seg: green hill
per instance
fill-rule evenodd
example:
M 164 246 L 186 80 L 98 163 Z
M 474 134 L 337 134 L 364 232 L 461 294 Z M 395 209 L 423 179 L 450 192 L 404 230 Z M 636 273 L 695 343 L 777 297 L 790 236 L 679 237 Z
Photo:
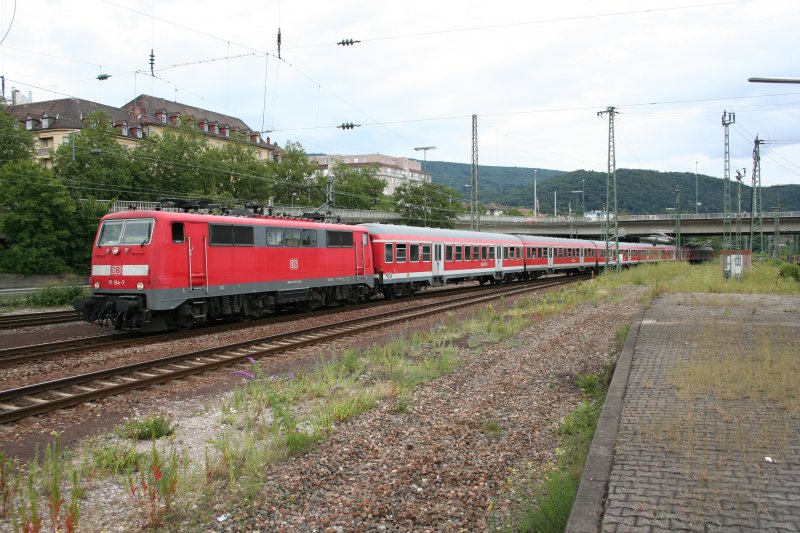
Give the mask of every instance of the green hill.
M 680 190 L 680 206 L 683 213 L 695 213 L 695 174 L 635 169 L 617 169 L 618 209 L 621 214 L 652 214 L 665 213 L 667 208 L 675 207 L 677 186 Z M 557 190 L 558 214 L 566 214 L 571 206 L 573 214 L 581 211 L 581 193 L 572 191 L 584 191 L 586 211 L 603 210 L 606 199 L 606 173 L 581 170 L 569 172 L 537 168 L 537 191 L 540 212 L 553 214 L 554 194 Z M 532 208 L 534 172 L 533 168 L 479 166 L 481 204 L 495 203 L 502 206 Z M 470 164 L 427 161 L 424 169 L 432 175 L 433 182 L 450 186 L 468 199 L 470 193 L 464 186 L 470 183 L 471 169 Z M 719 213 L 723 211 L 723 179 L 698 174 L 697 181 L 698 213 Z M 791 185 L 764 187 L 762 205 L 764 211 L 772 211 L 780 195 L 780 211 L 800 211 L 800 185 Z M 751 188 L 743 184 L 741 188 L 743 212 L 749 212 Z M 738 194 L 738 183 L 732 179 L 731 208 L 736 211 Z

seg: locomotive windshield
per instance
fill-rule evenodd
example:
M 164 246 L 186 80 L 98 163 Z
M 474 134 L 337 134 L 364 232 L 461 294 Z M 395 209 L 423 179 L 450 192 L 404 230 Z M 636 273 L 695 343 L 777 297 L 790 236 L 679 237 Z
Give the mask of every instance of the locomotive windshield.
M 151 219 L 120 219 L 115 220 L 108 220 L 103 223 L 98 241 L 98 246 L 135 245 L 143 245 L 150 242 L 154 221 Z

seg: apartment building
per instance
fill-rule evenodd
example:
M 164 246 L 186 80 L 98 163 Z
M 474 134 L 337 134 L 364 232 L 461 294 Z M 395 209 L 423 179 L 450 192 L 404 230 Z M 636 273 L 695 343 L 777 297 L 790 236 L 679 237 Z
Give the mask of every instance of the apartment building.
M 406 182 L 431 183 L 431 175 L 423 171 L 421 162 L 403 157 L 395 157 L 379 154 L 344 155 L 336 154 L 311 156 L 312 160 L 316 161 L 322 174 L 327 176 L 335 163 L 340 162 L 353 167 L 375 166 L 377 170 L 376 177 L 382 179 L 387 184 L 383 192 L 387 195 L 393 194 L 396 188 Z

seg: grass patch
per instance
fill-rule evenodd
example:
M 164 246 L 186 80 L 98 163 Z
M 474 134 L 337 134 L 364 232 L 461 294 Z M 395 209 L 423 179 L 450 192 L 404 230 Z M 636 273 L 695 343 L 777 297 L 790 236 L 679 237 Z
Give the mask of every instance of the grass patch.
M 23 308 L 41 308 L 67 306 L 71 305 L 75 299 L 88 296 L 89 289 L 74 285 L 67 285 L 55 283 L 51 283 L 29 294 L 9 295 L 0 297 L 0 312 Z
M 98 471 L 111 474 L 126 474 L 131 472 L 137 468 L 144 458 L 145 454 L 139 452 L 132 446 L 125 444 L 117 444 L 101 443 L 97 441 L 90 441 L 84 448 L 83 453 L 87 463 L 87 467 L 94 472 Z

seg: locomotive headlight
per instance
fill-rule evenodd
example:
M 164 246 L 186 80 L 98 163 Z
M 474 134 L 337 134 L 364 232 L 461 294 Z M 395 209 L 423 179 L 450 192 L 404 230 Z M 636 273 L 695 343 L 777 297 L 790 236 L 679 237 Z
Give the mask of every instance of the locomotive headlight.
M 94 282 L 94 289 L 99 289 L 100 287 L 100 282 L 96 282 L 98 281 Z
M 119 248 L 117 247 L 113 247 L 112 250 L 112 254 L 117 255 L 119 252 Z
M 144 288 L 144 284 L 142 282 L 138 282 L 140 283 L 137 283 L 137 289 L 139 290 L 143 290 Z

